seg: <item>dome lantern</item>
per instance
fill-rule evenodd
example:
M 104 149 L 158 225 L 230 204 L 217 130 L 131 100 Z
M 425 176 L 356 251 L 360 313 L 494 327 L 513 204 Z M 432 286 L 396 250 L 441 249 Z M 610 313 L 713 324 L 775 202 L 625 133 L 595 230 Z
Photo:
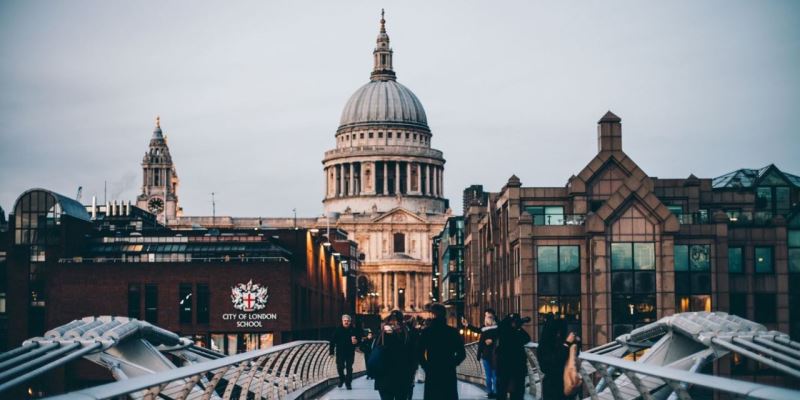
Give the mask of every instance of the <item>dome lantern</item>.
M 370 77 L 372 81 L 378 81 L 395 80 L 396 76 L 392 66 L 392 62 L 393 52 L 390 46 L 390 40 L 385 28 L 384 9 L 381 10 L 380 31 L 377 40 L 376 47 L 373 52 L 374 62 L 374 67 Z

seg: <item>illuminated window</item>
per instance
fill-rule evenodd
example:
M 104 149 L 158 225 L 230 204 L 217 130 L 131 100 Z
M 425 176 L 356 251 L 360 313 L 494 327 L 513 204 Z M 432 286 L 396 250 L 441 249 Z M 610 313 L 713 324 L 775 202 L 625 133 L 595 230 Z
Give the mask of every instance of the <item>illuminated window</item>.
M 755 247 L 754 253 L 754 257 L 755 273 L 770 273 L 774 272 L 773 262 L 772 247 Z
M 629 332 L 638 327 L 655 321 L 656 316 L 655 279 L 655 264 L 654 243 L 611 243 L 612 310 L 612 333 L 614 337 Z
M 566 319 L 571 331 L 580 332 L 580 297 L 581 291 L 579 246 L 537 246 L 537 269 L 538 319 L 540 329 L 548 317 L 556 316 Z

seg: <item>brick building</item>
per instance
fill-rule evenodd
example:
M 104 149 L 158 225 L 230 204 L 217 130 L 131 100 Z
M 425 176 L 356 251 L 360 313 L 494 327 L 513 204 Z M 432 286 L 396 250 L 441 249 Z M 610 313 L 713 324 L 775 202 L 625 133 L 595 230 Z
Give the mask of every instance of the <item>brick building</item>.
M 800 177 L 782 171 L 773 165 L 757 170 L 742 169 L 715 179 L 702 178 L 662 179 L 648 176 L 622 149 L 621 119 L 609 111 L 598 123 L 598 154 L 562 187 L 526 187 L 513 175 L 499 193 L 473 193 L 477 187 L 471 187 L 469 205 L 465 210 L 465 276 L 469 283 L 464 309 L 471 321 L 480 321 L 483 308 L 492 307 L 502 313 L 517 311 L 534 319 L 528 326 L 534 339 L 545 318 L 552 314 L 564 317 L 589 346 L 600 345 L 639 326 L 675 312 L 713 310 L 730 312 L 793 335 L 800 335 L 800 312 L 788 305 L 800 303 L 800 217 L 797 212 L 800 195 Z
M 86 206 L 51 191 L 36 189 L 22 193 L 10 216 L 5 287 L 8 340 L 2 345 L 6 348 L 18 346 L 24 339 L 42 334 L 46 330 L 89 315 L 118 315 L 144 319 L 221 352 L 233 354 L 298 339 L 325 338 L 338 323 L 340 314 L 354 311 L 355 287 L 347 272 L 357 267 L 355 244 L 340 231 L 324 232 L 314 229 L 215 229 L 173 230 L 158 222 L 157 216 L 130 205 Z

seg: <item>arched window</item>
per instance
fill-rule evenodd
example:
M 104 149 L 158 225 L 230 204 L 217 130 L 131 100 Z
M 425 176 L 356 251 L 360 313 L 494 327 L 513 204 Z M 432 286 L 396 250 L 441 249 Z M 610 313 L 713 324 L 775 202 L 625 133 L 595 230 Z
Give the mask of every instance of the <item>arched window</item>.
M 405 251 L 405 235 L 402 233 L 395 233 L 393 239 L 394 237 L 394 252 L 397 253 L 404 253 Z

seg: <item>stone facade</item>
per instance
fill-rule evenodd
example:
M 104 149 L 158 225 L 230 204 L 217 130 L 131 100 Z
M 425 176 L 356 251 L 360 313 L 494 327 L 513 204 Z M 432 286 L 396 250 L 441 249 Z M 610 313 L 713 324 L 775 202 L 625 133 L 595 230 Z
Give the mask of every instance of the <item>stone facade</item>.
M 790 313 L 789 304 L 798 300 L 799 291 L 790 289 L 789 282 L 800 282 L 800 219 L 797 214 L 800 191 L 800 178 L 771 166 L 758 170 L 743 170 L 715 179 L 700 179 L 692 175 L 684 179 L 660 179 L 648 176 L 622 149 L 621 120 L 610 111 L 598 123 L 598 154 L 563 187 L 526 187 L 513 175 L 499 193 L 471 194 L 470 207 L 465 210 L 465 275 L 467 279 L 466 314 L 473 321 L 479 321 L 484 308 L 493 307 L 501 314 L 515 310 L 534 319 L 527 327 L 534 338 L 545 318 L 552 314 L 565 318 L 589 347 L 605 343 L 637 327 L 676 312 L 714 310 L 730 312 L 784 332 L 800 333 L 800 313 Z

